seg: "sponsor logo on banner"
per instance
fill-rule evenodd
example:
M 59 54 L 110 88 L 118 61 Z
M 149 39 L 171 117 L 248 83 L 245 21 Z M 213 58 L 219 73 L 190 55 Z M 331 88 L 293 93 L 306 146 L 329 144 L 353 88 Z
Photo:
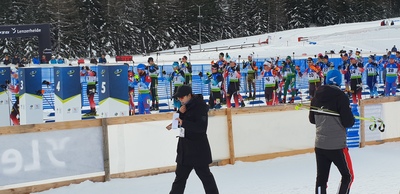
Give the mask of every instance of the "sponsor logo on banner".
M 10 31 L 0 31 L 0 34 L 10 34 Z
M 12 33 L 15 34 L 20 34 L 35 33 L 40 33 L 41 31 L 41 29 L 39 28 L 35 28 L 31 29 L 33 28 L 28 29 L 18 30 L 15 28 L 11 28 Z
M 60 73 L 60 70 L 57 70 L 56 72 L 56 76 L 59 77 Z
M 31 71 L 30 74 L 32 77 L 36 77 L 35 76 L 37 73 L 37 71 Z
M 5 71 L 4 69 L 0 71 L 1 76 L 2 75 L 5 75 L 6 71 L 6 69 Z
M 103 68 L 101 72 L 102 77 L 104 77 L 106 72 L 105 68 L 104 70 Z
M 66 73 L 71 77 L 72 77 L 75 72 L 74 70 L 70 70 Z
M 118 69 L 114 71 L 114 73 L 116 76 L 120 76 L 121 72 L 122 74 L 122 69 Z

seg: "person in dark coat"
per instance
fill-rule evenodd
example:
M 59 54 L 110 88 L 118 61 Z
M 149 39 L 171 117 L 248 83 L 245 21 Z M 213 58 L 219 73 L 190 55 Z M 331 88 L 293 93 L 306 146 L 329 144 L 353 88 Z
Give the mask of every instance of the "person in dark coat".
M 3 61 L 4 66 L 5 65 L 7 65 L 11 64 L 11 61 L 8 55 L 6 55 Z
M 104 54 L 99 58 L 98 63 L 103 64 L 107 63 L 107 59 L 106 59 Z
M 20 62 L 20 57 L 19 59 L 18 55 L 15 55 L 13 59 L 12 60 L 12 64 L 15 65 L 19 64 Z
M 340 194 L 348 194 L 354 178 L 352 164 L 346 143 L 347 135 L 346 129 L 354 125 L 355 119 L 351 110 L 348 97 L 345 94 L 340 88 L 342 77 L 341 73 L 337 70 L 330 70 L 326 75 L 327 84 L 318 88 L 314 97 L 311 102 L 311 108 L 309 114 L 309 122 L 316 125 L 315 151 L 317 167 L 317 176 L 316 181 L 315 194 L 326 194 L 327 185 L 330 169 L 332 163 L 337 167 L 342 177 L 338 192 Z
M 172 188 L 169 194 L 183 194 L 186 184 L 187 179 L 191 171 L 194 169 L 196 173 L 202 182 L 206 194 L 217 194 L 219 193 L 213 174 L 210 172 L 209 165 L 212 161 L 211 150 L 207 136 L 208 116 L 208 107 L 204 100 L 202 95 L 193 95 L 191 86 L 184 85 L 179 87 L 173 97 L 173 98 L 177 98 L 181 101 L 182 105 L 178 111 L 179 115 L 178 122 L 183 131 L 179 139 L 177 147 L 177 154 L 176 161 L 177 165 L 175 173 L 176 177 L 172 185 Z M 171 128 L 171 124 L 166 127 L 169 131 Z

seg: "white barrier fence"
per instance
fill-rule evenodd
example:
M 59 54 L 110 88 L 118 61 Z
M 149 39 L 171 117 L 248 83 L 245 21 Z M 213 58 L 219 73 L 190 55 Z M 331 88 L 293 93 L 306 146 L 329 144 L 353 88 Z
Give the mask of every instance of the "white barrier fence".
M 85 180 L 100 181 L 105 181 L 111 178 L 126 178 L 174 171 L 177 139 L 175 131 L 166 131 L 165 126 L 169 124 L 172 117 L 171 113 L 166 114 L 146 115 L 131 117 L 110 118 L 93 120 L 52 123 L 0 128 L 0 193 L 29 193 L 81 182 Z M 211 146 L 214 165 L 234 164 L 236 160 L 247 161 L 254 161 L 283 156 L 312 152 L 314 147 L 315 127 L 308 122 L 308 110 L 294 110 L 294 105 L 281 105 L 283 106 L 233 109 L 227 109 L 210 112 L 209 117 L 208 135 Z M 371 99 L 361 103 L 361 114 L 366 116 L 370 115 L 380 117 L 385 121 L 386 129 L 384 133 L 368 131 L 368 123 L 362 123 L 364 130 L 361 130 L 361 146 L 368 144 L 376 144 L 376 141 L 400 141 L 400 126 L 395 114 L 400 107 L 400 98 L 394 97 L 385 99 Z

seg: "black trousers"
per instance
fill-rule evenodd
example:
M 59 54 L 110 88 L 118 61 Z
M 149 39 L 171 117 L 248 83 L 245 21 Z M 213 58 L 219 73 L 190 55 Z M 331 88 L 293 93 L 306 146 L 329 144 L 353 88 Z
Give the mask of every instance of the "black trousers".
M 216 105 L 221 103 L 222 101 L 222 96 L 220 91 L 216 92 L 212 92 L 212 93 L 209 98 L 209 104 L 210 108 L 214 108 L 215 106 Z M 215 101 L 219 100 L 220 101 L 219 103 Z
M 186 182 L 192 170 L 194 169 L 196 173 L 202 182 L 206 194 L 219 194 L 219 192 L 214 178 L 212 173 L 211 173 L 208 165 L 202 166 L 187 166 L 179 164 L 178 164 L 175 171 L 176 177 L 172 185 L 172 188 L 169 194 L 183 194 L 186 184 Z
M 315 194 L 326 194 L 327 185 L 330 169 L 332 162 L 336 166 L 341 174 L 342 178 L 340 183 L 339 188 L 338 194 L 349 194 L 351 185 L 353 181 L 354 177 L 350 156 L 348 152 L 348 148 L 334 150 L 330 150 L 315 148 L 316 159 L 317 165 L 317 174 L 316 183 Z
M 151 85 L 150 89 L 152 104 L 153 108 L 158 105 L 158 95 L 157 90 L 158 82 L 158 78 L 156 77 L 151 77 Z M 157 104 L 157 105 L 155 105 L 155 101 Z
M 315 95 L 316 90 L 321 86 L 321 82 L 315 82 L 313 83 L 309 83 L 309 94 L 311 100 Z

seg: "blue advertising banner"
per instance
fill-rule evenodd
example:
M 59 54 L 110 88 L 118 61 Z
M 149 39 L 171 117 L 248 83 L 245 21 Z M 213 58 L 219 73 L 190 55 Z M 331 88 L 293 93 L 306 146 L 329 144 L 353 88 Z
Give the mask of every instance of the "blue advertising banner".
M 19 79 L 20 89 L 19 94 L 22 95 L 26 93 L 29 94 L 41 96 L 42 83 L 41 76 L 42 71 L 41 68 L 19 68 L 18 72 L 19 74 Z
M 6 89 L 7 84 L 11 81 L 11 72 L 10 67 L 0 67 L 0 92 L 4 92 Z
M 54 91 L 55 95 L 63 101 L 65 101 L 80 94 L 81 94 L 80 73 L 79 75 L 80 70 L 79 67 L 75 66 L 69 66 L 67 67 L 54 67 Z
M 112 65 L 108 66 L 102 65 L 98 65 L 98 73 L 99 101 L 101 102 L 109 98 L 111 98 L 124 101 L 128 101 L 128 66 L 124 65 Z

